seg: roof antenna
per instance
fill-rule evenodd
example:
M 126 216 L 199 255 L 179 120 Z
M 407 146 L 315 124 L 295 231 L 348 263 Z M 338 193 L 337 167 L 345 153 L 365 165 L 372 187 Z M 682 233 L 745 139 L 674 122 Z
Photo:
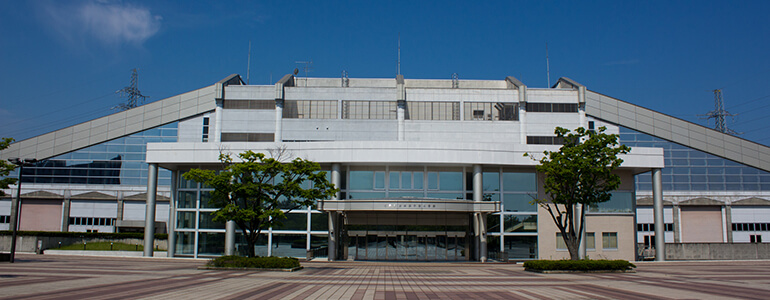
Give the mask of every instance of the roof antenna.
M 248 51 L 247 68 L 247 85 L 249 85 L 250 77 L 250 65 L 251 47 L 251 41 L 249 41 Z
M 547 88 L 549 88 L 551 87 L 550 82 L 550 74 L 549 57 L 548 48 L 548 44 L 546 41 L 546 58 L 547 84 Z
M 398 51 L 397 68 L 397 75 L 401 75 L 401 56 L 400 39 L 400 33 L 399 31 L 398 38 Z

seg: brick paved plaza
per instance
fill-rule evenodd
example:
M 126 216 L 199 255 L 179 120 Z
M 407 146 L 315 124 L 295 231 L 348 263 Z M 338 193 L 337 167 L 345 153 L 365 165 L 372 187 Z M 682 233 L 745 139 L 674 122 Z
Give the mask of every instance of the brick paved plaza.
M 0 263 L 0 299 L 85 299 L 89 298 L 218 299 L 723 299 L 728 298 L 751 299 L 770 299 L 770 261 L 688 262 L 638 263 L 638 273 L 576 274 L 538 274 L 525 272 L 519 264 L 439 263 L 306 262 L 304 270 L 293 272 L 223 271 L 196 270 L 205 261 L 185 259 L 85 257 L 49 255 L 42 256 L 23 254 L 17 256 L 17 263 Z

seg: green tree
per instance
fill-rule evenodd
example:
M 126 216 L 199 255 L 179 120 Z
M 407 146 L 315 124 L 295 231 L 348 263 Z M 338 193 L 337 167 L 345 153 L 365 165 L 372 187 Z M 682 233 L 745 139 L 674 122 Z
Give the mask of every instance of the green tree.
M 213 188 L 210 203 L 220 209 L 213 213 L 213 220 L 219 222 L 234 221 L 245 236 L 248 246 L 248 257 L 255 257 L 254 247 L 262 230 L 274 226 L 279 226 L 286 217 L 285 212 L 305 206 L 312 207 L 317 200 L 328 199 L 334 196 L 337 190 L 326 178 L 325 172 L 321 172 L 319 164 L 299 158 L 285 163 L 273 158 L 266 158 L 264 154 L 250 151 L 238 154 L 240 161 L 235 162 L 230 155 L 220 154 L 219 158 L 223 165 L 223 170 L 218 172 L 213 170 L 192 169 L 183 175 L 185 179 L 192 180 Z
M 579 247 L 585 222 L 585 209 L 599 203 L 609 201 L 611 196 L 610 192 L 616 189 L 620 183 L 620 177 L 612 172 L 624 161 L 617 155 L 627 153 L 631 149 L 627 146 L 618 144 L 618 135 L 604 133 L 606 127 L 600 127 L 597 132 L 583 128 L 577 128 L 574 132 L 558 126 L 555 130 L 556 137 L 564 141 L 558 152 L 545 151 L 536 169 L 545 176 L 543 187 L 547 198 L 533 200 L 548 212 L 561 233 L 572 260 L 579 260 Z M 579 216 L 575 216 L 577 204 L 582 204 L 583 208 Z M 576 217 L 580 220 L 578 229 L 575 223 Z M 528 152 L 525 156 L 533 157 Z
M 10 163 L 4 160 L 0 160 L 0 179 L 0 196 L 6 195 L 2 189 L 6 189 L 12 184 L 16 184 L 17 178 L 6 177 L 11 173 L 9 172 L 13 171 L 16 167 L 16 165 Z M 0 151 L 5 149 L 15 140 L 12 138 L 2 138 L 0 141 Z

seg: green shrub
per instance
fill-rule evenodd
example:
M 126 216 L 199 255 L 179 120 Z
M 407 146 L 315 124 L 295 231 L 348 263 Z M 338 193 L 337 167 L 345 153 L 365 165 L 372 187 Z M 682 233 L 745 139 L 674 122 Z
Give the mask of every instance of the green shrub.
M 525 262 L 523 266 L 527 270 L 540 270 L 538 271 L 553 270 L 580 271 L 609 271 L 622 270 L 620 271 L 630 270 L 636 267 L 634 264 L 624 260 L 536 260 Z
M 51 250 L 80 250 L 113 251 L 143 251 L 143 245 L 137 245 L 121 243 L 101 242 L 93 242 L 91 243 L 85 243 L 87 244 L 78 243 L 67 245 L 60 248 L 51 248 Z
M 208 266 L 213 267 L 245 268 L 272 269 L 288 269 L 295 268 L 300 266 L 299 259 L 288 257 L 255 257 L 251 258 L 238 256 L 223 256 L 210 260 L 207 264 Z
M 16 235 L 23 236 L 54 237 L 89 238 L 115 239 L 132 238 L 142 239 L 145 235 L 142 233 L 117 233 L 95 232 L 70 232 L 48 231 L 18 231 Z M 168 234 L 162 233 L 155 233 L 154 238 L 160 240 L 165 240 L 168 238 Z M 12 231 L 0 231 L 0 235 L 12 235 Z

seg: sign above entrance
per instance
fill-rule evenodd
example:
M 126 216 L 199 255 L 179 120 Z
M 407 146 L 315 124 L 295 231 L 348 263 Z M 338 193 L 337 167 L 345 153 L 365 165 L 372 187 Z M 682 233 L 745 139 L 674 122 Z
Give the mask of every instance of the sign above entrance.
M 326 211 L 395 211 L 450 212 L 477 212 L 492 213 L 500 211 L 500 201 L 476 201 L 464 200 L 442 199 L 380 199 L 376 200 L 368 199 L 348 200 L 324 200 L 319 202 L 319 210 Z

